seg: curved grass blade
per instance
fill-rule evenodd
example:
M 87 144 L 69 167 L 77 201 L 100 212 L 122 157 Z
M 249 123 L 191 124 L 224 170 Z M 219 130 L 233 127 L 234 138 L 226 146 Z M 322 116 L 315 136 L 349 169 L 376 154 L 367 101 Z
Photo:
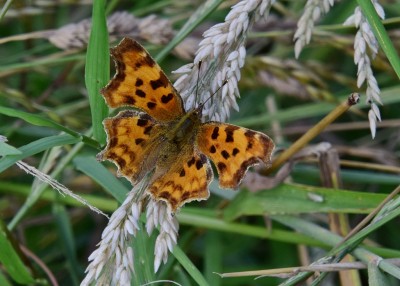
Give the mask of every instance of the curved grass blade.
M 0 106 L 0 113 L 12 117 L 19 118 L 33 125 L 45 127 L 49 127 L 69 134 L 75 137 L 81 137 L 82 141 L 96 148 L 99 148 L 99 144 L 91 138 L 81 134 L 51 120 L 40 115 L 34 114 L 13 109 L 5 107 Z
M 9 155 L 1 159 L 0 160 L 0 173 L 6 169 L 16 163 L 16 162 L 25 158 L 46 150 L 56 146 L 68 145 L 77 143 L 81 141 L 80 138 L 74 137 L 68 134 L 59 135 L 51 136 L 39 139 L 17 149 L 22 153 L 18 155 Z

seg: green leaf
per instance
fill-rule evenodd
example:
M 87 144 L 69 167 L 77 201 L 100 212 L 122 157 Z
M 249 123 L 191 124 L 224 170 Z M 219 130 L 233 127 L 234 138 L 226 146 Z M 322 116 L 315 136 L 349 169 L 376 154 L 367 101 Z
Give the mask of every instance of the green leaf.
M 115 176 L 108 171 L 105 167 L 92 157 L 76 157 L 73 161 L 77 169 L 81 171 L 90 177 L 94 180 L 100 185 L 109 193 L 116 198 L 119 203 L 121 203 L 125 200 L 126 196 L 129 191 Z
M 400 60 L 397 51 L 389 37 L 383 25 L 381 20 L 374 7 L 371 0 L 357 0 L 363 13 L 371 27 L 375 36 L 379 42 L 380 46 L 386 55 L 397 75 L 400 79 Z
M 3 272 L 0 272 L 0 285 L 5 286 L 13 286 L 5 275 L 3 275 Z
M 12 240 L 11 235 L 8 230 L 3 221 L 0 221 L 0 262 L 7 272 L 17 283 L 22 284 L 33 284 L 35 281 L 30 272 L 23 262 L 19 254 L 20 250 L 16 250 L 14 244 L 10 241 Z
M 368 263 L 368 285 L 371 286 L 390 286 L 389 282 L 387 278 L 383 272 L 377 267 L 376 262 L 377 261 L 370 261 L 372 262 Z
M 68 134 L 58 135 L 42 138 L 19 148 L 18 150 L 22 153 L 18 155 L 9 155 L 1 159 L 0 160 L 0 172 L 2 172 L 20 160 L 51 148 L 57 146 L 67 145 L 76 143 L 80 142 L 80 138 L 74 137 Z
M 222 267 L 223 263 L 223 243 L 222 236 L 220 232 L 210 231 L 206 233 L 205 241 L 204 264 L 204 272 L 207 279 L 211 285 L 216 286 L 221 285 L 221 278 L 214 273 L 220 273 L 224 271 Z
M 140 229 L 137 233 L 135 237 L 132 241 L 132 246 L 134 253 L 134 270 L 140 269 L 132 279 L 133 283 L 130 285 L 142 285 L 148 282 L 155 280 L 155 275 L 153 266 L 154 264 L 154 251 L 155 239 L 156 235 L 154 233 L 150 238 L 147 233 L 145 225 L 140 222 Z
M 254 226 L 243 223 L 228 222 L 220 218 L 220 215 L 201 208 L 184 207 L 177 215 L 178 220 L 182 224 L 203 228 L 210 229 L 222 232 L 227 232 L 233 235 L 237 234 L 285 242 L 290 243 L 296 243 L 309 245 L 323 247 L 327 245 L 307 236 L 299 233 L 295 233 L 291 231 L 287 231 L 276 228 L 268 231 L 266 230 L 265 226 Z
M 92 27 L 87 50 L 85 74 L 85 82 L 89 97 L 92 118 L 93 132 L 93 136 L 102 144 L 104 144 L 106 140 L 106 135 L 102 123 L 103 119 L 108 115 L 108 109 L 103 98 L 100 94 L 100 90 L 106 85 L 109 79 L 109 68 L 110 64 L 109 53 L 109 45 L 105 11 L 105 0 L 95 0 L 93 4 Z
M 175 36 L 155 58 L 156 61 L 159 62 L 165 58 L 171 50 L 190 34 L 196 27 L 198 27 L 201 22 L 207 17 L 224 1 L 222 0 L 213 0 L 211 1 L 207 1 L 195 12 L 181 29 Z
M 375 207 L 385 198 L 385 194 L 378 194 L 357 192 L 334 189 L 295 185 L 282 184 L 272 189 L 255 192 L 241 191 L 224 211 L 224 218 L 229 221 L 244 215 L 287 214 L 312 213 L 322 212 L 323 213 L 329 212 L 340 213 L 368 213 Z
M 337 104 L 326 102 L 314 102 L 312 103 L 307 103 L 288 108 L 275 113 L 266 113 L 261 115 L 253 116 L 249 116 L 245 118 L 232 121 L 232 123 L 237 125 L 249 127 L 261 124 L 265 124 L 274 120 L 278 120 L 281 124 L 287 122 L 318 116 L 323 116 L 330 112 Z M 385 104 L 387 105 L 400 102 L 400 98 L 398 95 L 400 92 L 400 86 L 396 85 L 395 86 L 387 88 L 381 90 L 381 97 L 384 98 Z M 368 103 L 362 100 L 353 108 L 363 108 L 368 107 Z M 347 97 L 348 99 L 349 94 L 338 95 L 338 102 L 344 101 Z
M 0 141 L 0 156 L 14 155 L 18 155 L 23 153 L 22 152 L 16 148 L 2 141 Z
M 75 137 L 82 137 L 82 141 L 83 141 L 97 148 L 98 147 L 98 143 L 92 139 L 68 128 L 40 115 L 25 112 L 14 109 L 4 107 L 0 106 L 0 113 L 8 116 L 13 117 L 19 118 L 33 125 L 39 126 L 48 127 L 67 133 Z
M 76 249 L 74 237 L 72 228 L 69 216 L 64 206 L 56 202 L 53 205 L 53 214 L 55 219 L 55 223 L 57 227 L 59 236 L 59 241 L 63 249 L 64 254 L 67 259 L 69 266 L 70 271 L 69 274 L 71 279 L 75 285 L 79 285 L 79 277 L 83 276 L 83 271 L 81 271 L 76 254 L 77 250 Z M 60 196 L 57 194 L 58 198 Z
M 31 68 L 37 68 L 41 66 L 53 65 L 66 63 L 76 61 L 80 61 L 84 59 L 83 55 L 79 54 L 75 54 L 77 55 L 65 56 L 56 58 L 47 56 L 44 58 L 33 60 L 33 59 L 26 62 L 10 64 L 11 65 L 1 65 L 0 68 L 0 73 L 3 75 L 8 75 L 9 73 L 13 73 Z M 28 49 L 25 53 L 25 54 L 28 53 Z
M 177 260 L 178 260 L 182 267 L 184 267 L 191 277 L 196 281 L 197 285 L 204 286 L 205 286 L 209 285 L 202 274 L 201 273 L 196 267 L 193 263 L 182 250 L 179 246 L 176 245 L 173 250 L 173 254 Z
M 0 106 L 0 113 L 1 113 L 8 116 L 13 117 L 19 118 L 33 125 L 39 126 L 50 127 L 57 130 L 63 131 L 75 137 L 80 137 L 81 135 L 80 134 L 61 125 L 51 120 L 40 115 L 25 112 L 14 109 L 9 108 Z
M 77 194 L 84 199 L 92 205 L 104 211 L 112 212 L 116 210 L 118 206 L 116 201 L 94 195 L 81 194 Z M 81 203 L 75 199 L 69 196 L 59 196 L 57 192 L 50 188 L 46 188 L 40 197 L 40 200 L 49 201 L 59 201 L 66 205 L 78 207 L 83 207 Z M 13 183 L 0 181 L 0 193 L 8 194 L 11 193 L 17 195 L 28 197 L 31 192 L 31 186 L 29 185 Z

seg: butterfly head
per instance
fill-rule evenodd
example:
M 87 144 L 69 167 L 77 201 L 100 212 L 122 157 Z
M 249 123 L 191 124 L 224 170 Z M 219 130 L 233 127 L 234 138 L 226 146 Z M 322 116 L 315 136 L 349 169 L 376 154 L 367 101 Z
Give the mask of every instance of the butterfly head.
M 215 96 L 224 85 L 228 83 L 228 80 L 224 80 L 224 81 L 220 87 L 212 94 L 203 102 L 200 102 L 198 105 L 192 112 L 199 117 L 203 116 L 202 115 L 203 109 L 205 105 L 209 100 Z M 196 92 L 196 99 L 197 97 L 197 90 Z

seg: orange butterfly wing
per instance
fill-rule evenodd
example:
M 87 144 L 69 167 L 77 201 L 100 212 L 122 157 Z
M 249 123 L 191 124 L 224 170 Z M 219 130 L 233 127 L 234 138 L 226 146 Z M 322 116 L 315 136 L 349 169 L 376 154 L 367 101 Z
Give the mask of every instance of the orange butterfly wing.
M 177 209 L 187 202 L 194 200 L 203 200 L 209 197 L 208 185 L 209 185 L 213 178 L 213 174 L 211 166 L 206 156 L 194 150 L 192 153 L 182 152 L 169 167 L 167 170 L 155 170 L 155 178 L 149 183 L 148 191 L 152 194 L 153 198 L 163 200 L 167 202 L 170 205 L 172 212 L 176 212 Z M 162 173 L 157 177 L 157 172 Z
M 209 122 L 201 125 L 197 137 L 197 145 L 200 151 L 209 157 L 214 163 L 218 171 L 220 187 L 233 189 L 237 188 L 249 167 L 258 163 L 263 162 L 269 166 L 272 152 L 274 148 L 273 141 L 265 134 L 248 129 L 229 124 L 214 122 Z
M 113 79 L 109 83 L 101 92 L 109 106 L 114 108 L 122 106 L 131 106 L 141 109 L 159 121 L 170 121 L 184 114 L 184 110 L 182 100 L 175 89 L 157 63 L 151 57 L 143 47 L 135 41 L 125 37 L 116 48 L 111 49 L 111 53 L 116 65 L 116 73 Z
M 96 156 L 100 160 L 109 160 L 114 162 L 118 168 L 118 174 L 125 177 L 134 184 L 153 168 L 156 161 L 160 148 L 161 141 L 158 135 L 159 130 L 164 127 L 160 125 L 149 116 L 147 114 L 130 110 L 120 112 L 117 116 L 110 118 L 106 118 L 103 122 L 108 139 L 106 148 Z

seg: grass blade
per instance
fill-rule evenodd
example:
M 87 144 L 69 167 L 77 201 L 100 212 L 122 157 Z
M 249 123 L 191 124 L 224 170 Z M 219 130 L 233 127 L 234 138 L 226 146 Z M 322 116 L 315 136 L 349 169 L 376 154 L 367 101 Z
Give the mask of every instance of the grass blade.
M 82 141 L 89 144 L 97 149 L 99 147 L 98 143 L 92 139 L 68 128 L 51 120 L 40 115 L 20 111 L 13 109 L 0 106 L 0 113 L 8 116 L 13 117 L 19 118 L 33 125 L 38 126 L 48 127 L 52 128 L 56 130 L 62 131 L 75 137 L 82 137 Z
M 105 8 L 105 0 L 98 0 L 93 2 L 92 27 L 87 50 L 85 74 L 85 83 L 88 91 L 92 118 L 93 137 L 102 144 L 104 144 L 106 140 L 106 135 L 102 123 L 103 119 L 108 115 L 108 109 L 105 102 L 100 94 L 100 90 L 107 84 L 110 76 L 109 68 L 110 64 L 108 35 L 106 23 Z
M 23 262 L 13 244 L 10 239 L 10 234 L 2 220 L 0 222 L 0 261 L 1 263 L 13 280 L 20 284 L 34 284 L 35 281 L 30 272 Z
M 285 214 L 314 213 L 319 212 L 324 213 L 328 212 L 343 213 L 367 213 L 374 209 L 386 196 L 385 194 L 363 193 L 344 190 L 324 188 L 299 185 L 282 184 L 272 189 L 254 193 L 244 191 L 239 193 L 231 203 L 224 211 L 224 219 L 231 221 L 241 216 L 276 214 L 276 213 Z M 313 195 L 321 198 L 321 201 L 312 200 Z
M 400 79 L 400 60 L 396 50 L 385 29 L 380 18 L 379 17 L 372 3 L 372 1 L 368 0 L 357 0 L 358 3 L 369 23 L 382 49 L 386 55 L 397 75 Z
M 62 135 L 58 135 L 42 138 L 28 144 L 17 149 L 22 153 L 18 155 L 10 155 L 0 159 L 0 172 L 2 172 L 20 160 L 46 150 L 52 148 L 56 146 L 60 146 L 78 143 L 80 139 L 67 134 Z
M 76 157 L 73 161 L 77 169 L 81 171 L 90 177 L 94 180 L 100 185 L 109 193 L 116 198 L 119 203 L 121 203 L 126 199 L 126 195 L 130 190 L 124 185 L 113 175 L 101 164 L 92 157 Z
M 158 62 L 162 61 L 175 46 L 177 45 L 188 35 L 211 13 L 224 1 L 220 0 L 213 0 L 211 1 L 206 1 L 204 5 L 195 13 L 191 17 L 188 21 L 175 36 L 165 47 L 163 50 L 159 52 L 155 59 Z

